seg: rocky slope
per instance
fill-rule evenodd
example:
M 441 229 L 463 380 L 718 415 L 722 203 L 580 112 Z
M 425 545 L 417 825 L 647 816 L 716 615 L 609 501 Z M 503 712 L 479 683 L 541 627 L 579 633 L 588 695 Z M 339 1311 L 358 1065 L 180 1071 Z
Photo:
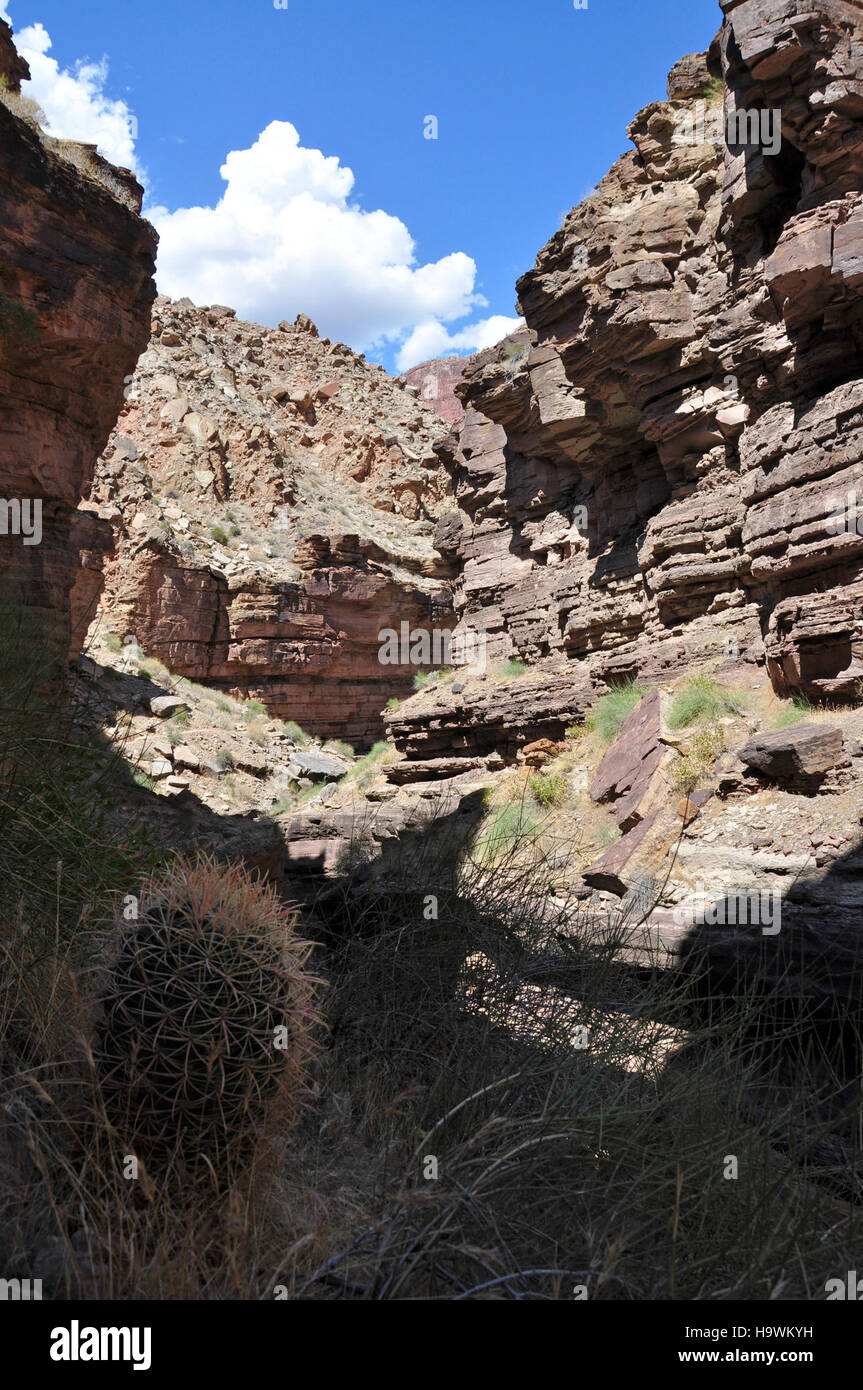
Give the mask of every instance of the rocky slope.
M 128 387 L 126 404 L 96 474 L 89 504 L 115 529 L 116 553 L 106 568 L 103 610 L 109 628 L 119 635 L 134 634 L 143 649 L 176 674 L 263 701 L 272 715 L 296 722 L 311 732 L 367 747 L 381 731 L 381 711 L 389 697 L 410 691 L 415 668 L 394 669 L 379 663 L 380 632 L 387 628 L 451 626 L 446 560 L 431 545 L 437 516 L 451 501 L 450 481 L 432 449 L 446 431 L 445 423 L 407 388 L 341 344 L 322 340 L 306 317 L 272 330 L 240 321 L 224 306 L 199 307 L 159 297 L 154 308 L 151 341 Z
M 667 679 L 703 664 L 765 670 L 778 693 L 853 700 L 863 673 L 863 529 L 855 504 L 863 483 L 863 103 L 863 12 L 858 4 L 726 0 L 724 26 L 707 54 L 683 59 L 669 75 L 668 100 L 645 107 L 628 128 L 633 144 L 588 199 L 573 210 L 517 287 L 527 328 L 469 362 L 459 393 L 467 413 L 438 451 L 452 476 L 458 505 L 440 535 L 459 567 L 455 601 L 461 624 L 487 634 L 491 656 L 522 658 L 539 673 L 530 711 L 518 711 L 516 740 L 563 732 L 565 718 L 610 684 L 628 678 Z M 390 725 L 402 749 L 422 763 L 448 742 L 469 756 L 486 751 L 489 703 L 499 724 L 511 719 L 491 686 L 468 701 L 445 690 L 431 709 L 419 698 L 398 710 Z M 744 143 L 733 115 L 747 112 Z M 726 146 L 722 122 L 734 120 Z
M 25 586 L 29 601 L 53 626 L 60 625 L 60 641 L 80 647 L 85 610 L 97 593 L 98 552 L 110 542 L 110 531 L 94 518 L 78 518 L 75 511 L 122 404 L 124 380 L 146 343 L 154 285 L 155 231 L 140 218 L 141 190 L 129 171 L 112 169 L 87 146 L 53 140 L 41 134 L 18 99 L 21 81 L 30 74 L 13 47 L 10 28 L 0 21 L 0 70 L 5 94 L 0 102 L 0 222 L 4 230 L 0 259 L 0 491 L 3 501 L 0 570 Z M 86 553 L 78 585 L 79 552 Z

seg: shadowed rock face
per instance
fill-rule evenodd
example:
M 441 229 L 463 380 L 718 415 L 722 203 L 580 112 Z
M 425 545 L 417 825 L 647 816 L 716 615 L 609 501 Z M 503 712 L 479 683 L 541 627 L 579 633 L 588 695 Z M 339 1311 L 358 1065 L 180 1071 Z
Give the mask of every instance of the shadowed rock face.
M 449 518 L 446 543 L 461 568 L 455 596 L 461 625 L 488 633 L 489 656 L 518 656 L 588 686 L 635 676 L 662 680 L 714 658 L 765 665 L 778 694 L 799 690 L 813 698 L 854 698 L 863 663 L 863 7 L 835 0 L 725 0 L 725 23 L 707 54 L 683 59 L 670 74 L 667 99 L 639 112 L 627 131 L 635 146 L 568 217 L 517 286 L 527 328 L 468 362 L 459 392 L 466 413 L 438 451 L 453 477 L 461 525 Z M 421 742 L 411 723 L 412 704 L 400 712 L 394 730 L 407 747 Z
M 34 607 L 60 622 L 62 639 L 79 645 L 82 633 L 72 634 L 70 594 L 81 567 L 77 539 L 71 533 L 74 513 L 122 405 L 124 382 L 147 340 L 156 240 L 154 229 L 139 217 L 141 191 L 128 173 L 113 170 L 88 147 L 40 138 L 39 132 L 0 101 L 0 494 L 3 500 L 41 504 L 41 540 L 26 546 L 22 534 L 0 534 L 0 569 L 23 584 Z M 0 24 L 0 71 L 12 92 L 29 73 L 13 47 L 8 26 Z M 91 576 L 99 573 L 93 550 L 82 565 Z

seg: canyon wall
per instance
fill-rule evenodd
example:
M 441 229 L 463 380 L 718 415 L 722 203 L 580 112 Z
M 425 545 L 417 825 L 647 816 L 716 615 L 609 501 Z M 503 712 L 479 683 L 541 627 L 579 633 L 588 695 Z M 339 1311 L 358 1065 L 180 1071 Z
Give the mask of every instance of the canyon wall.
M 81 642 L 86 614 L 98 591 L 99 553 L 111 543 L 110 531 L 95 519 L 76 519 L 76 509 L 122 405 L 124 381 L 146 344 L 154 285 L 155 231 L 139 217 L 142 191 L 129 171 L 112 169 L 91 147 L 44 137 L 19 101 L 20 82 L 30 74 L 15 50 L 9 27 L 0 21 L 0 74 L 4 79 L 4 99 L 0 101 L 0 439 L 0 570 L 24 589 L 30 603 L 54 629 L 60 619 L 60 640 L 74 650 Z
M 778 693 L 801 692 L 811 699 L 857 699 L 863 670 L 863 467 L 863 7 L 843 0 L 724 0 L 724 26 L 706 54 L 686 57 L 670 73 L 667 98 L 642 109 L 627 130 L 633 144 L 586 200 L 572 211 L 517 286 L 526 328 L 467 363 L 459 393 L 466 413 L 437 451 L 451 475 L 458 505 L 439 527 L 439 544 L 458 568 L 455 602 L 460 626 L 484 635 L 490 659 L 521 657 L 533 667 L 531 698 L 518 697 L 510 741 L 556 734 L 606 686 L 634 676 L 658 680 L 706 665 L 764 667 Z M 488 677 L 407 702 L 389 721 L 395 739 L 421 771 L 450 744 L 467 758 L 483 751 L 493 723 L 507 726 L 512 687 Z
M 389 698 L 411 692 L 416 667 L 381 664 L 381 632 L 387 629 L 452 627 L 448 561 L 432 546 L 438 515 L 453 505 L 450 480 L 433 449 L 446 433 L 446 423 L 399 383 L 342 344 L 322 340 L 306 315 L 273 329 L 237 320 L 232 309 L 160 298 L 155 302 L 150 346 L 140 360 L 123 410 L 94 479 L 90 503 L 113 530 L 117 549 L 107 568 L 102 612 L 105 624 L 120 640 L 132 634 L 148 656 L 159 658 L 172 672 L 265 704 L 271 715 L 298 723 L 312 733 L 367 748 L 383 732 L 381 713 Z

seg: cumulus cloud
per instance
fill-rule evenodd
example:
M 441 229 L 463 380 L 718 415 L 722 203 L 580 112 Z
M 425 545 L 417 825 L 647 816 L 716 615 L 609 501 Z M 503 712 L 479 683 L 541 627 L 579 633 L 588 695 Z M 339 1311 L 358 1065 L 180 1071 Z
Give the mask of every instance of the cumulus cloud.
M 303 311 L 312 317 L 326 336 L 345 341 L 357 350 L 396 347 L 399 371 L 433 356 L 482 349 L 514 330 L 520 321 L 496 315 L 454 328 L 488 305 L 476 290 L 477 268 L 472 258 L 459 250 L 425 265 L 418 261 L 414 239 L 401 219 L 382 210 L 366 211 L 352 198 L 355 174 L 336 157 L 301 145 L 298 131 L 290 122 L 276 121 L 267 126 L 250 148 L 230 151 L 220 171 L 227 187 L 215 206 L 145 209 L 161 236 L 157 275 L 160 290 L 174 298 L 187 296 L 197 303 L 229 303 L 243 317 L 272 324 Z M 127 103 L 107 96 L 108 63 L 83 60 L 64 70 L 50 54 L 52 39 L 42 24 L 34 23 L 15 34 L 16 45 L 31 67 L 32 78 L 23 91 L 43 108 L 51 135 L 94 143 L 110 161 L 134 169 L 143 182 L 147 180 L 135 153 L 136 121 Z M 0 0 L 0 14 L 10 22 L 7 6 Z
M 73 70 L 61 69 L 57 61 L 48 55 L 53 42 L 42 24 L 36 23 L 15 32 L 15 45 L 30 67 L 32 80 L 22 85 L 22 94 L 36 101 L 47 118 L 46 130 L 50 135 L 96 144 L 100 153 L 111 162 L 142 173 L 135 154 L 136 121 L 126 102 L 108 97 L 105 91 L 109 66 L 104 58 L 97 62 L 82 60 L 76 63 Z M 13 22 L 4 8 L 0 13 L 7 22 Z
M 402 220 L 383 211 L 366 211 L 350 200 L 355 174 L 336 157 L 301 146 L 299 133 L 290 122 L 273 121 L 249 149 L 231 151 L 220 171 L 227 188 L 215 207 L 149 210 L 160 234 L 159 289 L 173 297 L 187 295 L 197 303 L 228 302 L 241 316 L 270 323 L 307 312 L 326 335 L 363 349 L 417 335 L 420 325 L 448 339 L 443 323 L 461 319 L 487 302 L 475 292 L 476 265 L 470 257 L 458 251 L 428 264 L 417 264 L 414 240 Z M 476 335 L 464 330 L 471 344 Z
M 401 348 L 397 358 L 398 370 L 404 371 L 429 359 L 454 354 L 479 351 L 492 346 L 524 324 L 524 319 L 495 315 L 478 321 L 452 334 L 438 319 L 417 325 Z

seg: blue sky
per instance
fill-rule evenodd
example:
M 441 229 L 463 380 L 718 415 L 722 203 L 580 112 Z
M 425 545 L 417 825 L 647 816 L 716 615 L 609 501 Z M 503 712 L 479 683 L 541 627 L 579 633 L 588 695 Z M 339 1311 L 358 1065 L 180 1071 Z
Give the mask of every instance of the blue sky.
M 164 292 L 233 305 L 245 316 L 272 323 L 308 311 L 328 336 L 342 339 L 393 369 L 438 353 L 484 346 L 506 332 L 515 313 L 515 284 L 572 205 L 581 199 L 629 145 L 624 129 L 640 106 L 664 97 L 666 72 L 682 54 L 706 48 L 722 20 L 716 0 L 592 0 L 581 10 L 567 0 L 289 0 L 285 10 L 268 0 L 86 0 L 1 0 L 30 57 L 35 79 L 30 94 L 42 103 L 54 133 L 98 141 L 109 158 L 136 165 L 147 185 L 147 206 L 163 237 L 158 279 Z M 438 139 L 423 138 L 428 116 L 437 117 Z

